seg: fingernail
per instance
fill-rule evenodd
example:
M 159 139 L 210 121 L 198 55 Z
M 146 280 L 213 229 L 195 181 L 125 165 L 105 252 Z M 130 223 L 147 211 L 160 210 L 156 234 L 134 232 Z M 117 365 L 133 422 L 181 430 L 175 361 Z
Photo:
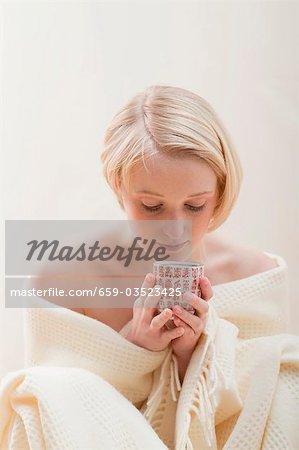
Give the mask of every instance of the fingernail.
M 166 309 L 168 310 L 164 310 L 164 314 L 170 319 L 173 317 L 173 313 L 172 310 Z
M 176 306 L 173 308 L 174 312 L 181 313 L 183 312 L 183 310 L 180 306 Z

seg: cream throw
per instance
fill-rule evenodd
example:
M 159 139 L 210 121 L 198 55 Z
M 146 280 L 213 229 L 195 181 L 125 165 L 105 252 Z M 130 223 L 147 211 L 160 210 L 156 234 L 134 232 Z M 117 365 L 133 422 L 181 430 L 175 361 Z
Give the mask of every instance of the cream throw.
M 208 323 L 193 353 L 182 386 L 178 378 L 177 361 L 170 347 L 160 352 L 151 352 L 125 340 L 131 321 L 118 333 L 103 323 L 64 308 L 29 308 L 24 311 L 25 322 L 25 368 L 7 374 L 2 378 L 0 388 L 0 448 L 13 450 L 70 449 L 90 450 L 105 449 L 176 449 L 294 450 L 299 448 L 299 380 L 299 337 L 286 333 L 288 281 L 286 264 L 283 258 L 267 253 L 278 261 L 278 267 L 244 279 L 214 286 L 214 297 L 210 301 Z

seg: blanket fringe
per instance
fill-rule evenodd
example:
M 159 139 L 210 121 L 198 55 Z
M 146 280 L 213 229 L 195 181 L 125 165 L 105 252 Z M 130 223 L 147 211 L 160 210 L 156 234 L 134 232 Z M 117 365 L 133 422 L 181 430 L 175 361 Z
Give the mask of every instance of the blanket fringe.
M 177 401 L 177 397 L 175 391 L 175 387 L 177 391 L 177 392 L 181 391 L 182 386 L 181 385 L 179 378 L 178 364 L 176 355 L 173 352 L 172 356 L 171 365 L 171 374 L 170 381 L 172 397 L 174 401 Z
M 184 417 L 184 421 L 180 435 L 178 438 L 178 444 L 177 448 L 180 450 L 193 450 L 193 445 L 189 434 L 192 412 L 196 415 L 200 423 L 205 441 L 210 448 L 216 448 L 215 437 L 215 412 L 217 405 L 216 389 L 221 378 L 226 389 L 228 389 L 228 383 L 221 367 L 216 358 L 215 339 L 216 328 L 212 317 L 209 326 L 204 333 L 205 339 L 202 349 L 199 363 L 200 373 L 195 374 L 195 381 L 193 399 Z M 147 420 L 153 421 L 158 425 L 163 415 L 163 407 L 165 410 L 165 405 L 161 404 L 166 383 L 169 378 L 169 374 L 168 370 L 170 370 L 170 384 L 171 394 L 174 401 L 178 401 L 176 393 L 182 391 L 182 386 L 179 379 L 178 366 L 177 358 L 170 347 L 161 367 L 160 376 L 155 379 L 155 383 L 147 402 L 147 407 L 144 414 Z M 154 418 L 156 411 L 162 415 L 157 414 L 156 421 Z
M 196 382 L 193 400 L 185 417 L 184 424 L 180 438 L 178 449 L 182 450 L 184 449 L 193 450 L 192 442 L 189 436 L 189 431 L 191 419 L 191 411 L 197 416 L 202 428 L 205 440 L 208 446 L 212 448 L 212 443 L 214 439 L 214 415 L 216 403 L 215 394 L 215 389 L 217 381 L 217 377 L 214 346 L 214 342 L 208 337 L 203 350 L 204 360 L 202 371 Z
M 184 449 L 193 450 L 193 446 L 189 435 L 189 431 L 191 419 L 191 413 L 196 414 L 201 425 L 205 441 L 209 447 L 216 446 L 215 439 L 215 410 L 217 406 L 216 389 L 220 378 L 222 378 L 226 389 L 228 389 L 228 383 L 220 365 L 217 361 L 215 348 L 214 337 L 207 333 L 206 337 L 207 339 L 202 350 L 203 361 L 200 375 L 197 375 L 198 378 L 195 385 L 195 390 L 192 402 L 185 417 L 184 425 L 181 434 L 179 438 L 178 449 L 182 450 Z
M 147 401 L 147 407 L 143 414 L 148 421 L 152 421 L 155 413 L 160 403 L 167 378 L 166 377 L 166 371 L 167 367 L 170 362 L 172 354 L 172 350 L 170 347 L 161 367 L 160 377 L 155 380 L 154 386 L 149 397 Z
M 163 398 L 163 392 L 165 388 L 168 377 L 167 369 L 169 368 L 170 372 L 170 385 L 171 393 L 173 401 L 177 402 L 178 399 L 177 394 L 182 388 L 179 378 L 177 358 L 170 347 L 168 352 L 161 366 L 160 377 L 155 380 L 154 386 L 150 395 L 147 401 L 147 407 L 144 412 L 144 416 L 150 423 L 154 424 L 154 416 L 158 410 L 160 404 Z M 158 417 L 156 421 L 161 421 Z

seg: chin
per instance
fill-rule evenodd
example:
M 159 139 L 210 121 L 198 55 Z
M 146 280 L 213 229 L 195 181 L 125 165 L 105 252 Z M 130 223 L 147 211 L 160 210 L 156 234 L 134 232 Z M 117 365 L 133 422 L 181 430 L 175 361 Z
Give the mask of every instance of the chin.
M 186 244 L 186 246 L 180 250 L 174 251 L 167 249 L 165 253 L 167 255 L 169 255 L 169 260 L 179 261 L 183 262 L 192 260 L 192 250 L 190 245 Z

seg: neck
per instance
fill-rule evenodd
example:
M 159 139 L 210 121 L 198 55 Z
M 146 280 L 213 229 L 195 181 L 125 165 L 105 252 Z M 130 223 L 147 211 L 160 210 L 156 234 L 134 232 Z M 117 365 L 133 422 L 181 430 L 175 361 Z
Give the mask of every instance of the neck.
M 202 263 L 202 264 L 206 264 L 207 258 L 207 251 L 206 246 L 203 240 L 203 238 L 192 250 L 192 258 L 194 261 L 198 261 Z

